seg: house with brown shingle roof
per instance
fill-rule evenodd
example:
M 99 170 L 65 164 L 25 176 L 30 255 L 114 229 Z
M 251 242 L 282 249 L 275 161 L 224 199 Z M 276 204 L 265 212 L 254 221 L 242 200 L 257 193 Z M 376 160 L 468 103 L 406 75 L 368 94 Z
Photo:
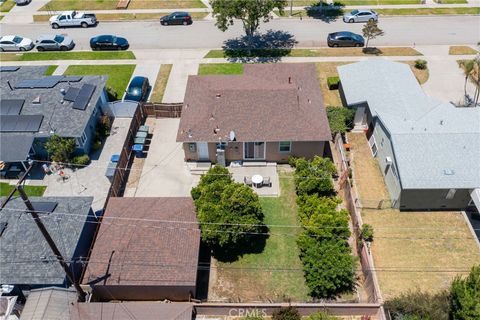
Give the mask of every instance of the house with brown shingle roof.
M 139 300 L 160 300 L 185 301 L 195 296 L 200 242 L 200 232 L 192 199 L 188 197 L 154 198 L 121 198 L 113 197 L 109 200 L 83 276 L 83 283 L 92 287 L 93 301 L 124 300 L 128 301 Z
M 224 157 L 226 163 L 233 161 L 264 161 L 286 163 L 290 156 L 311 158 L 316 155 L 323 155 L 325 143 L 332 138 L 317 77 L 315 65 L 307 63 L 289 64 L 244 65 L 244 73 L 240 75 L 189 76 L 179 128 L 177 135 L 177 142 L 183 142 L 186 161 L 208 161 L 221 164 Z

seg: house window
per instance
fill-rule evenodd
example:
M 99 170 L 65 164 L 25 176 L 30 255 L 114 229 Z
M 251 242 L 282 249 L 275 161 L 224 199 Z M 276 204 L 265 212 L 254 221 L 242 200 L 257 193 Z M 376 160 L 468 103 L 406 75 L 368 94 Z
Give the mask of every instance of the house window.
M 225 142 L 221 142 L 216 144 L 216 149 L 219 150 L 225 150 L 227 145 L 227 143 Z
M 292 152 L 291 151 L 291 141 L 282 141 L 280 142 L 279 143 L 279 152 L 286 153 Z
M 456 191 L 456 189 L 449 189 L 449 190 L 446 195 L 445 199 L 446 199 L 450 200 L 454 198 Z
M 84 146 L 87 139 L 87 136 L 85 132 L 83 132 L 82 136 L 79 138 L 77 138 L 77 145 L 78 147 L 82 147 Z
M 194 143 L 190 143 L 188 144 L 189 152 L 196 152 L 196 144 Z

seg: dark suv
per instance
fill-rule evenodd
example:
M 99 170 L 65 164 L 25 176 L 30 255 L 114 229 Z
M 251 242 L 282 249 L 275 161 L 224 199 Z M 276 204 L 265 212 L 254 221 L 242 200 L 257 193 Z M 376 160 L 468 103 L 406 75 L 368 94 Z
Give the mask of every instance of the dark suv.
M 163 25 L 189 25 L 193 23 L 191 16 L 186 12 L 174 12 L 166 16 L 161 17 L 159 22 Z

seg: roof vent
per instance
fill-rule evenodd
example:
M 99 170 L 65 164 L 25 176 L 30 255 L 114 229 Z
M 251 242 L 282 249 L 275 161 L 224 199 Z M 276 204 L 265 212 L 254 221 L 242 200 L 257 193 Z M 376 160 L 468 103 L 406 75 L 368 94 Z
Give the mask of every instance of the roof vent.
M 32 101 L 32 104 L 40 104 L 41 102 L 40 96 L 35 97 Z
M 393 162 L 391 157 L 387 156 L 385 159 L 386 163 L 386 165 L 392 165 Z
M 221 96 L 220 92 L 219 94 L 218 92 L 216 95 L 216 98 L 220 98 Z
M 188 134 L 188 138 L 192 138 L 193 137 L 192 132 L 192 131 L 190 128 L 187 133 Z
M 453 175 L 455 174 L 454 170 L 450 169 L 445 169 L 444 171 L 444 175 Z
M 291 77 L 288 77 L 288 83 L 291 84 L 292 83 L 291 79 L 292 81 Z
M 60 91 L 61 94 L 64 95 L 66 94 L 66 90 L 63 88 L 61 88 Z
M 443 125 L 444 124 L 444 120 L 441 120 L 440 123 L 440 125 Z

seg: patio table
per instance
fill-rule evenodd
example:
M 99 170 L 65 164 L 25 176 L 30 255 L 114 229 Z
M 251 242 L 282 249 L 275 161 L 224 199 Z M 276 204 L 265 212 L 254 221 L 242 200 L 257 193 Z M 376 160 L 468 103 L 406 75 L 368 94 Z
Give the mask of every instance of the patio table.
M 252 176 L 252 182 L 255 187 L 258 187 L 262 185 L 263 181 L 263 177 L 260 175 L 257 174 Z
M 143 125 L 139 127 L 138 131 L 143 132 L 147 132 L 148 134 L 149 130 L 149 126 L 145 125 Z
M 137 138 L 147 138 L 148 133 L 146 132 L 139 132 L 141 131 L 137 132 L 136 137 Z
M 140 137 L 136 137 L 134 140 L 134 144 L 140 144 L 144 145 L 146 141 L 146 138 Z

